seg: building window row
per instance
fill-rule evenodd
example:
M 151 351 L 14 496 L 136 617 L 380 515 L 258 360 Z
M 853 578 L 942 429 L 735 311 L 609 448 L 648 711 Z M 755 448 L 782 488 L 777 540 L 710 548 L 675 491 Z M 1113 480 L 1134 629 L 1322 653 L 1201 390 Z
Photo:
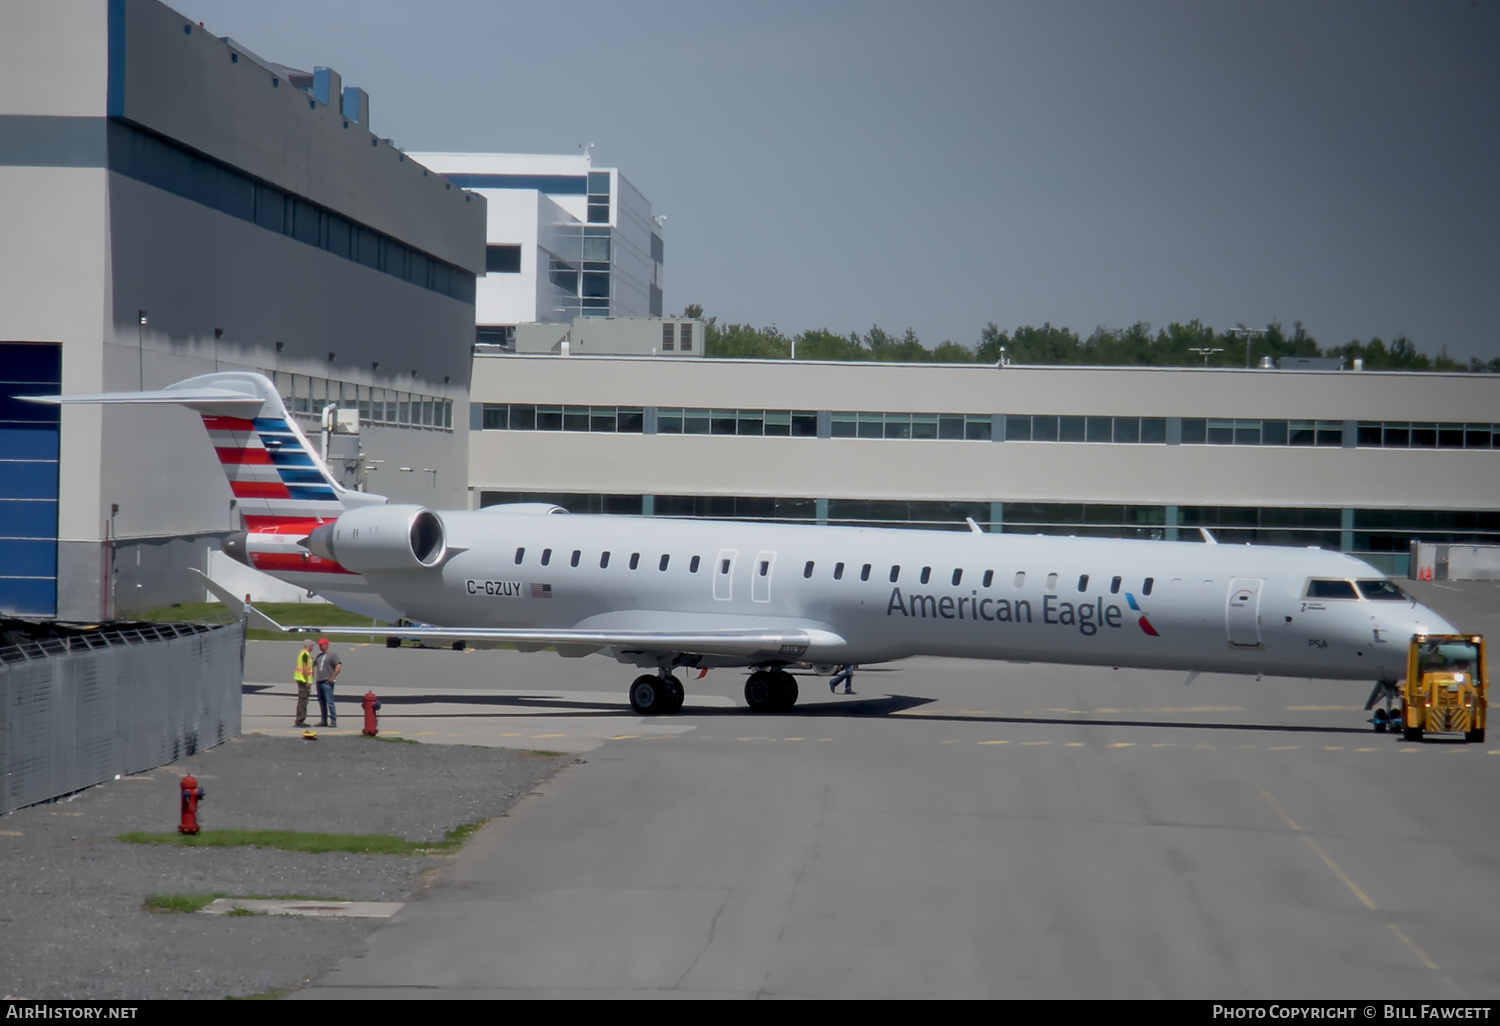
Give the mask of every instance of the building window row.
M 451 431 L 453 426 L 453 401 L 441 397 L 276 371 L 271 373 L 284 404 L 292 414 L 318 420 L 327 404 L 333 404 L 344 410 L 357 410 L 361 423 L 424 428 Z
M 110 170 L 212 209 L 472 306 L 475 301 L 475 275 L 310 201 L 177 144 L 111 119 L 108 123 L 108 160 Z
M 817 416 L 816 411 L 711 409 L 703 408 L 659 408 L 657 412 L 657 434 L 673 434 L 817 437 Z
M 481 430 L 559 431 L 574 432 L 642 433 L 644 417 L 642 407 L 512 404 L 482 404 Z
M 1306 420 L 1076 416 L 907 413 L 868 411 L 833 411 L 828 414 L 828 438 L 944 440 L 993 440 L 996 419 L 1003 419 L 1002 437 L 1009 442 L 1043 442 L 1260 446 L 1500 449 L 1500 424 L 1381 422 L 1358 422 Z M 772 411 L 699 408 L 659 408 L 656 434 L 680 434 L 818 436 L 819 411 Z M 662 349 L 671 350 L 673 325 L 663 325 Z M 692 341 L 685 333 L 676 343 L 685 351 Z M 486 412 L 485 429 L 491 429 L 491 419 Z M 502 407 L 485 403 L 485 411 Z M 624 430 L 605 426 L 596 430 Z M 591 430 L 582 426 L 565 430 Z
M 992 440 L 993 416 L 986 414 L 889 413 L 853 411 L 833 411 L 830 416 L 830 435 L 837 438 L 934 439 L 961 440 Z

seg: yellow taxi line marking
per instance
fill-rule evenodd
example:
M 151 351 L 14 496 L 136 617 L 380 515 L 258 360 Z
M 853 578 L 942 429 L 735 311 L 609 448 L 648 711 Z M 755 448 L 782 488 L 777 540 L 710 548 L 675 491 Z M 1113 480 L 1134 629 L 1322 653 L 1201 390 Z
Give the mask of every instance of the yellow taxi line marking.
M 1047 745 L 1051 743 L 1050 741 L 1029 741 L 1020 743 L 1021 746 L 1026 746 Z
M 1420 748 L 1411 747 L 1405 748 L 1398 749 L 1398 752 L 1402 754 L 1420 752 L 1421 750 Z
M 980 745 L 1001 745 L 1011 743 L 1007 740 L 993 740 L 989 741 L 979 742 Z
M 1381 749 L 1374 747 L 1362 747 L 1354 749 L 1357 752 L 1369 752 L 1378 751 Z
M 1417 957 L 1420 962 L 1427 968 L 1434 971 L 1438 971 L 1438 966 L 1409 938 L 1392 922 L 1388 927 Z
M 1307 834 L 1301 834 L 1302 838 L 1307 844 L 1361 902 L 1370 910 L 1376 910 L 1376 906 L 1364 893 Z M 1436 965 L 1428 967 L 1435 969 Z
M 1175 743 L 1153 743 L 1151 747 L 1154 748 L 1170 747 L 1175 746 Z
M 1334 751 L 1343 750 L 1344 746 L 1324 746 L 1324 751 Z
M 1107 747 L 1114 748 L 1118 748 L 1129 747 L 1134 746 L 1134 743 L 1123 742 L 1119 743 L 1112 743 Z
M 801 737 L 787 737 L 782 740 L 789 741 L 801 741 L 806 739 Z
M 1295 750 L 1301 747 L 1297 745 L 1292 745 L 1288 746 L 1273 746 L 1268 749 L 1272 751 L 1280 751 Z
M 1080 742 L 1072 742 L 1063 744 L 1066 747 L 1080 747 L 1084 746 L 1084 743 Z
M 615 740 L 632 739 L 639 737 L 639 735 L 616 735 L 611 738 L 611 740 Z

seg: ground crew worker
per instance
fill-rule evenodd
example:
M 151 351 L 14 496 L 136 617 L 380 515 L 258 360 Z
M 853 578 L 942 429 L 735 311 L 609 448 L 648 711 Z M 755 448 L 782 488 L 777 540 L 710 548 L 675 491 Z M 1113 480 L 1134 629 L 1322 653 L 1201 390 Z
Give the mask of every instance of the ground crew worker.
M 297 657 L 294 679 L 297 691 L 296 713 L 294 723 L 295 727 L 307 727 L 306 716 L 309 697 L 314 680 L 314 643 L 312 639 L 307 639 Z
M 336 728 L 336 710 L 334 696 L 334 683 L 342 669 L 340 657 L 329 646 L 329 640 L 321 637 L 318 641 L 318 653 L 314 658 L 314 667 L 319 705 L 322 719 L 319 725 L 325 727 Z

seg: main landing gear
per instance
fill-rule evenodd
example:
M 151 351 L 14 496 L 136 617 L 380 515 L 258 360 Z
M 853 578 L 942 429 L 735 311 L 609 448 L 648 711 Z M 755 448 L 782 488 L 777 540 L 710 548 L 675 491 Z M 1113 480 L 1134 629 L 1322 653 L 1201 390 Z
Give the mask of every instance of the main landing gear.
M 795 677 L 784 669 L 756 669 L 748 678 L 744 689 L 745 698 L 752 711 L 760 713 L 783 712 L 791 709 L 797 701 L 799 690 Z
M 685 694 L 681 681 L 664 669 L 657 674 L 645 674 L 635 679 L 629 690 L 629 698 L 632 708 L 641 715 L 668 715 L 677 713 L 683 705 Z

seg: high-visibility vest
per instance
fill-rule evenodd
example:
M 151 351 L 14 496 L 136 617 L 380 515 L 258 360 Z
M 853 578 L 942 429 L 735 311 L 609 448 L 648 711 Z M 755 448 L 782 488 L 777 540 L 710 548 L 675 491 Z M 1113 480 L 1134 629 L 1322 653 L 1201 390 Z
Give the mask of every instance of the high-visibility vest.
M 311 683 L 313 679 L 314 660 L 312 654 L 304 649 L 299 652 L 294 679 L 296 683 Z

